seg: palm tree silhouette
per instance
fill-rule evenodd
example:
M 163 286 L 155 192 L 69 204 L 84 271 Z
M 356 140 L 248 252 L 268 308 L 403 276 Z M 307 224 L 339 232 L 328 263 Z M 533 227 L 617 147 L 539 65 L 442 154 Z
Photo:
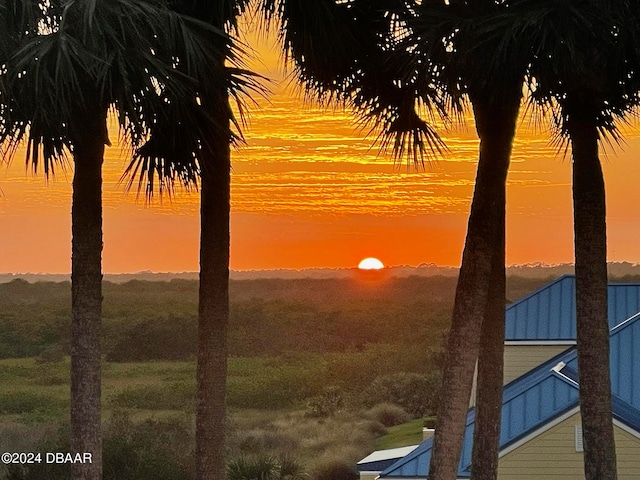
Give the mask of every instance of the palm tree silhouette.
M 619 136 L 616 121 L 625 119 L 640 104 L 638 74 L 639 60 L 637 29 L 640 10 L 634 2 L 607 2 L 594 0 L 571 3 L 541 2 L 528 12 L 520 32 L 531 40 L 532 50 L 531 77 L 534 81 L 533 99 L 550 112 L 559 137 L 567 139 L 572 153 L 577 332 L 581 411 L 583 428 L 585 477 L 589 480 L 616 478 L 616 458 L 611 406 L 611 389 L 609 365 L 609 328 L 608 323 L 605 186 L 599 156 L 599 142 L 608 136 L 618 142 Z
M 193 98 L 187 103 L 171 99 L 166 115 L 150 126 L 151 137 L 138 151 L 128 170 L 131 184 L 138 177 L 138 187 L 146 189 L 147 196 L 153 195 L 155 189 L 169 192 L 175 183 L 198 187 L 200 194 L 200 260 L 197 365 L 196 454 L 196 480 L 203 480 L 224 478 L 226 470 L 225 455 L 227 350 L 227 332 L 229 317 L 230 176 L 231 162 L 231 146 L 242 142 L 242 119 L 234 116 L 229 100 L 235 101 L 241 116 L 246 109 L 245 100 L 253 94 L 264 95 L 265 91 L 252 73 L 242 67 L 243 46 L 231 35 L 237 32 L 237 19 L 250 6 L 247 0 L 227 0 L 219 2 L 185 0 L 171 4 L 176 11 L 206 25 L 223 35 L 211 35 L 208 40 L 215 51 L 201 62 L 209 67 L 211 72 L 199 72 L 196 76 L 199 81 Z M 201 119 L 208 121 L 205 128 L 194 129 L 189 126 Z
M 144 141 L 151 125 L 163 118 L 167 97 L 186 99 L 192 97 L 193 86 L 192 67 L 181 73 L 174 67 L 178 61 L 188 66 L 197 65 L 214 52 L 182 47 L 183 56 L 178 60 L 172 53 L 181 45 L 208 45 L 199 39 L 205 35 L 222 37 L 218 32 L 180 16 L 159 5 L 136 0 L 91 0 L 82 2 L 51 2 L 44 6 L 37 2 L 5 2 L 1 11 L 5 38 L 2 47 L 3 72 L 0 97 L 2 120 L 0 139 L 6 145 L 8 155 L 13 155 L 23 139 L 27 144 L 27 159 L 36 170 L 41 162 L 46 175 L 53 173 L 55 163 L 71 155 L 74 167 L 72 205 L 72 311 L 71 344 L 71 449 L 75 452 L 92 452 L 93 463 L 72 465 L 74 478 L 96 480 L 102 477 L 101 394 L 101 265 L 102 235 L 101 172 L 105 146 L 108 142 L 107 117 L 110 108 L 114 111 L 122 132 L 134 148 Z M 194 123 L 188 126 L 196 130 L 208 126 Z
M 473 476 L 477 478 L 495 478 L 500 417 L 504 328 L 504 250 L 505 184 L 527 63 L 516 49 L 504 51 L 499 66 L 486 61 L 504 42 L 497 31 L 488 29 L 488 19 L 501 13 L 504 7 L 492 1 L 462 2 L 353 1 L 349 2 L 283 0 L 272 2 L 271 12 L 281 18 L 281 34 L 285 48 L 306 88 L 320 98 L 336 100 L 356 109 L 365 121 L 382 128 L 382 147 L 393 145 L 397 156 L 406 154 L 420 160 L 430 144 L 433 153 L 443 149 L 436 134 L 416 113 L 421 108 L 449 122 L 451 108 L 458 113 L 465 94 L 471 101 L 480 143 L 478 170 L 444 365 L 443 386 L 430 473 L 430 479 L 452 479 L 456 476 L 474 370 L 481 340 L 483 347 L 479 360 L 479 377 Z
M 505 229 L 506 179 L 522 94 L 523 81 L 527 63 L 519 45 L 504 41 L 504 29 L 494 28 L 492 18 L 501 15 L 506 7 L 493 1 L 455 2 L 441 6 L 441 14 L 427 3 L 416 8 L 416 13 L 408 23 L 416 39 L 426 38 L 436 21 L 438 36 L 432 39 L 431 44 L 440 48 L 425 48 L 424 55 L 447 67 L 447 82 L 460 82 L 472 106 L 478 136 L 480 140 L 478 171 L 458 283 L 443 375 L 443 386 L 438 413 L 438 421 L 428 477 L 435 479 L 456 479 L 474 368 L 477 359 L 478 376 L 476 396 L 476 410 L 471 473 L 473 479 L 495 479 L 497 474 L 502 395 L 505 307 Z
M 610 406 L 606 286 L 606 242 L 604 188 L 598 154 L 598 138 L 605 133 L 617 135 L 614 119 L 622 118 L 638 104 L 637 4 L 630 2 L 609 2 L 590 0 L 575 2 L 495 2 L 491 0 L 435 2 L 314 2 L 314 8 L 293 0 L 282 0 L 279 7 L 285 20 L 282 35 L 298 72 L 308 88 L 323 97 L 336 98 L 379 120 L 387 133 L 409 132 L 419 123 L 402 121 L 388 92 L 407 93 L 405 106 L 417 99 L 424 101 L 433 91 L 420 91 L 421 81 L 427 80 L 454 97 L 465 92 L 471 101 L 481 144 L 476 185 L 450 331 L 443 390 L 429 479 L 454 479 L 456 474 L 473 365 L 479 359 L 477 403 L 472 478 L 496 478 L 502 380 L 501 372 L 504 316 L 504 185 L 524 74 L 528 73 L 538 101 L 550 108 L 561 132 L 571 142 L 574 168 L 574 194 L 578 327 L 578 347 L 581 352 L 581 400 L 584 418 L 586 478 L 615 478 L 615 458 Z M 314 39 L 321 40 L 322 52 L 314 54 Z M 392 82 L 385 82 L 389 74 L 385 67 L 396 73 Z M 330 26 L 323 29 L 320 19 L 331 19 Z M 478 356 L 478 338 L 483 346 Z

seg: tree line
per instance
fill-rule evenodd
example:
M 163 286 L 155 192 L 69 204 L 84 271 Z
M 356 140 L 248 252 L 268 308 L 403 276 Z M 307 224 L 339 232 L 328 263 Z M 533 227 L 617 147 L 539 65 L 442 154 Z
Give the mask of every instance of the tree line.
M 452 277 L 416 277 L 392 278 L 375 286 L 348 279 L 239 280 L 230 282 L 229 352 L 230 357 L 264 357 L 297 352 L 323 353 L 356 351 L 390 345 L 405 349 L 415 347 L 423 350 L 422 359 L 430 352 L 440 354 L 443 337 L 449 325 L 455 290 L 456 279 Z M 197 318 L 194 312 L 197 306 L 198 284 L 196 280 L 174 280 L 167 282 L 133 280 L 122 284 L 103 282 L 103 304 L 102 353 L 105 360 L 117 362 L 160 360 L 191 360 L 196 356 Z M 42 282 L 30 283 L 17 279 L 0 285 L 0 303 L 4 306 L 0 316 L 0 358 L 42 357 L 44 362 L 70 354 L 70 282 Z M 517 299 L 546 282 L 545 278 L 510 277 L 507 290 L 508 299 Z M 424 364 L 424 371 L 441 367 Z
M 430 347 L 434 353 L 439 351 L 442 337 L 448 325 L 455 285 L 454 278 L 415 277 L 391 280 L 372 291 L 371 287 L 364 289 L 356 282 L 348 280 L 307 280 L 233 281 L 230 286 L 229 353 L 230 357 L 266 357 L 305 352 L 316 354 L 360 351 L 382 345 L 414 350 L 418 344 L 425 355 Z M 104 359 L 109 362 L 124 362 L 158 360 L 190 360 L 196 357 L 197 319 L 196 314 L 198 282 L 179 280 L 168 282 L 149 282 L 133 281 L 122 284 L 104 283 L 102 343 Z M 0 358 L 37 357 L 57 352 L 61 355 L 70 355 L 70 286 L 68 282 L 56 283 L 46 282 L 31 284 L 18 280 L 0 285 L 0 301 L 4 307 L 0 317 Z M 431 298 L 407 299 L 406 294 L 413 291 L 431 291 Z M 325 295 L 331 295 L 335 301 L 328 303 Z

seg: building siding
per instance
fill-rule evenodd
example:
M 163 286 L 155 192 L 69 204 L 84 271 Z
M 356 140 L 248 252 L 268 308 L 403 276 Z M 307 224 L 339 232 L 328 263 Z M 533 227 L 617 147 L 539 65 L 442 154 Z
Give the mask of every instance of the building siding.
M 505 345 L 504 356 L 504 385 L 512 381 L 566 350 L 571 345 Z
M 505 345 L 504 356 L 504 377 L 503 384 L 505 385 L 566 350 L 570 345 Z M 473 383 L 469 406 L 473 407 L 476 403 L 477 375 L 477 363 L 474 373 Z
M 618 469 L 618 480 L 637 480 L 640 476 L 640 439 L 628 432 L 618 427 L 614 427 L 616 446 L 616 454 Z
M 498 480 L 580 480 L 584 480 L 583 461 L 583 454 L 575 450 L 575 425 L 581 425 L 581 414 L 577 413 L 564 421 L 548 430 L 501 458 L 499 464 Z M 618 480 L 637 480 L 640 475 L 640 464 L 639 459 L 640 439 L 623 430 L 619 426 L 614 426 L 615 433 L 618 467 Z

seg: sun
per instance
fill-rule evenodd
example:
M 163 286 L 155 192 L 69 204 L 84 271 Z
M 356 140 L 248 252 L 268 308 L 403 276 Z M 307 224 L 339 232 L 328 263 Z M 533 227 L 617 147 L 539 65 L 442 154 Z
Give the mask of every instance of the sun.
M 373 257 L 369 257 L 364 259 L 358 264 L 358 268 L 362 270 L 379 270 L 384 268 L 384 264 L 378 259 Z

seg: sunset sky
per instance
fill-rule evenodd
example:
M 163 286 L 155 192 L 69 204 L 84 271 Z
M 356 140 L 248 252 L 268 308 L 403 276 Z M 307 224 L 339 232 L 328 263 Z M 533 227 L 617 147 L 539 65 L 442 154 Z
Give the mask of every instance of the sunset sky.
M 363 257 L 378 257 L 386 266 L 431 263 L 446 266 L 459 266 L 476 169 L 478 144 L 472 120 L 452 131 L 441 131 L 451 152 L 420 170 L 394 164 L 389 155 L 379 155 L 374 139 L 357 130 L 349 113 L 307 105 L 286 81 L 273 84 L 269 100 L 259 100 L 260 108 L 253 108 L 245 135 L 248 144 L 233 153 L 231 268 L 237 270 L 282 268 L 355 267 Z M 104 169 L 104 236 L 103 269 L 105 273 L 148 271 L 198 271 L 199 226 L 197 193 L 178 192 L 173 198 L 148 205 L 133 192 L 126 194 L 118 181 L 128 160 L 119 147 L 108 148 Z M 546 131 L 535 132 L 526 120 L 519 125 L 508 183 L 507 264 L 572 262 L 571 161 L 556 152 Z M 9 168 L 0 167 L 0 272 L 17 273 L 35 272 L 66 273 L 70 271 L 70 230 L 71 167 L 47 182 L 26 169 L 20 152 Z M 603 160 L 608 196 L 609 260 L 640 262 L 640 193 L 637 180 L 640 152 L 640 129 L 627 128 L 623 149 L 608 148 Z M 273 49 L 262 44 L 258 47 L 262 63 L 254 67 L 274 80 L 282 77 Z

